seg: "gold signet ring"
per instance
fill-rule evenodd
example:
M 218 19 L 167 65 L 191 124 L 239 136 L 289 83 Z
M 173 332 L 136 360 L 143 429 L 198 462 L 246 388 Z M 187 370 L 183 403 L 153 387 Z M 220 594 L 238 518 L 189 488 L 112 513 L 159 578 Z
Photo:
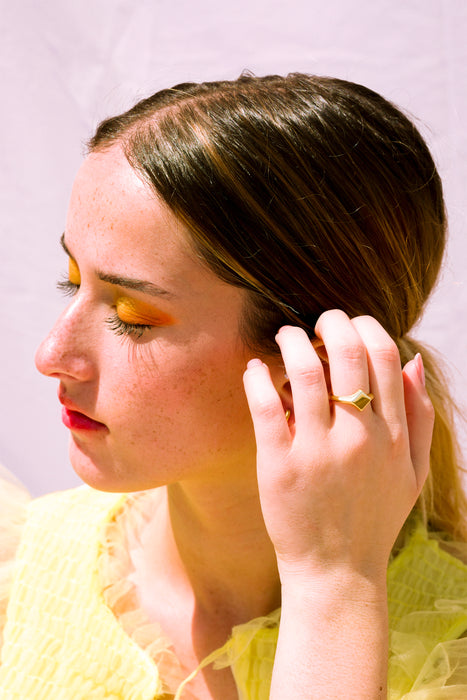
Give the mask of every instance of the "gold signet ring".
M 346 404 L 351 405 L 358 409 L 359 411 L 363 411 L 367 406 L 374 398 L 374 395 L 371 393 L 366 393 L 360 389 L 351 395 L 337 396 L 332 394 L 329 396 L 330 400 L 337 402 Z

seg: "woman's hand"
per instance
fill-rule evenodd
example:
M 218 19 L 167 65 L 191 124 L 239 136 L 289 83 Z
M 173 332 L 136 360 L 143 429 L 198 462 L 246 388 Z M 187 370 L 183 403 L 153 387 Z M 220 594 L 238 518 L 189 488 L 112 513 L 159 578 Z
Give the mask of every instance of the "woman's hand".
M 397 347 L 378 322 L 370 317 L 349 318 L 341 311 L 334 310 L 323 313 L 315 328 L 317 338 L 322 341 L 329 365 L 325 372 L 319 356 L 303 330 L 295 327 L 282 327 L 276 339 L 281 351 L 293 399 L 289 422 L 283 412 L 287 400 L 276 391 L 266 365 L 256 359 L 250 362 L 244 378 L 246 392 L 253 419 L 257 444 L 257 463 L 260 497 L 266 526 L 275 548 L 282 581 L 313 577 L 336 569 L 356 572 L 366 577 L 384 578 L 391 548 L 418 496 L 428 473 L 433 411 L 423 380 L 423 366 L 419 356 L 401 369 Z M 353 406 L 330 401 L 329 394 L 350 395 L 359 389 L 375 394 L 373 400 L 361 413 Z
M 369 317 L 348 318 L 342 311 L 328 311 L 319 318 L 315 331 L 328 361 L 326 368 L 303 330 L 293 327 L 282 327 L 277 336 L 290 385 L 274 386 L 267 366 L 258 360 L 251 361 L 243 378 L 256 434 L 259 491 L 265 523 L 276 552 L 282 587 L 282 613 L 269 700 L 342 700 L 383 700 L 387 695 L 386 685 L 388 632 L 386 590 L 386 570 L 391 548 L 420 492 L 428 472 L 433 410 L 424 386 L 422 364 L 419 355 L 401 370 L 398 349 L 379 323 Z M 364 410 L 330 400 L 329 395 L 350 395 L 360 389 L 375 396 Z M 283 407 L 292 411 L 288 422 Z

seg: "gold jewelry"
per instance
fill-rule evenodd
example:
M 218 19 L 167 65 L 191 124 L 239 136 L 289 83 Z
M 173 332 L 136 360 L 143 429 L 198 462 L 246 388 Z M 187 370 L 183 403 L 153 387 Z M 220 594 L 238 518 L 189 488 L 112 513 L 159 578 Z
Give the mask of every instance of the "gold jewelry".
M 351 395 L 338 396 L 331 394 L 329 397 L 330 400 L 337 402 L 346 404 L 351 405 L 358 409 L 359 411 L 363 411 L 370 402 L 374 399 L 374 395 L 371 393 L 366 393 L 360 389 Z
M 285 412 L 285 418 L 288 423 L 291 413 L 290 408 L 289 410 L 288 408 Z

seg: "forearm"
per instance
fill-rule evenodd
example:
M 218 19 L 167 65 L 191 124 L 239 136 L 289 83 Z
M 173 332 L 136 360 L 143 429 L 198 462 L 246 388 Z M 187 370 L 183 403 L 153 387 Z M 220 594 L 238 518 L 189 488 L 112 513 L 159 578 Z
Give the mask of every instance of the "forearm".
M 341 579 L 330 577 L 306 586 L 283 587 L 282 614 L 270 695 L 270 700 L 343 700 L 383 700 L 386 696 L 386 685 L 388 637 L 386 591 L 384 582 L 376 585 L 358 576 L 345 576 Z

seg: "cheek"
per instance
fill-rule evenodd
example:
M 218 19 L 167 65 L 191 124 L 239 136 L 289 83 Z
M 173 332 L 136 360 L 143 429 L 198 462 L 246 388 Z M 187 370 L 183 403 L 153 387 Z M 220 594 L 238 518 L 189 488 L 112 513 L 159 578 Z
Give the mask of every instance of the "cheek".
M 229 412 L 234 404 L 237 408 L 239 403 L 247 400 L 244 395 L 242 380 L 242 371 L 235 372 L 232 368 L 216 365 L 214 360 L 210 363 L 185 362 L 181 365 L 167 366 L 149 379 L 142 385 L 135 384 L 135 394 L 140 400 L 166 411 L 174 415 L 181 413 L 191 417 L 196 413 L 201 417 L 221 411 L 222 413 Z
M 244 420 L 249 414 L 242 379 L 245 363 L 242 354 L 229 353 L 224 349 L 204 347 L 202 352 L 162 343 L 152 347 L 150 343 L 132 349 L 111 368 L 108 374 L 109 382 L 109 393 L 113 396 L 114 414 L 120 425 L 127 420 L 138 434 L 167 429 L 177 423 L 182 431 L 207 427 L 230 421 Z
M 106 351 L 106 361 L 101 368 L 100 388 L 112 396 L 115 402 L 122 405 L 140 405 L 143 411 L 145 404 L 175 404 L 200 395 L 210 396 L 216 393 L 224 394 L 226 386 L 242 385 L 243 362 L 236 361 L 237 369 L 233 357 L 226 356 L 225 351 L 208 348 L 191 348 L 181 345 L 157 342 L 138 345 L 123 344 L 117 353 L 113 353 L 114 362 L 109 361 L 111 356 L 110 351 Z

